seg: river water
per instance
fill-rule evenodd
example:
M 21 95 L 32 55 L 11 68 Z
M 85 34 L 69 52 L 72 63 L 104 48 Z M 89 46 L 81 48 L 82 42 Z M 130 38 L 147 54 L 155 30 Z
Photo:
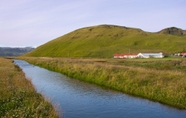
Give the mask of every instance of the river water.
M 59 106 L 62 110 L 62 117 L 65 118 L 158 118 L 156 117 L 163 118 L 186 118 L 186 110 L 181 110 L 166 106 L 159 103 L 150 101 L 148 100 L 130 96 L 122 93 L 107 89 L 102 88 L 95 85 L 89 84 L 75 79 L 71 79 L 59 73 L 53 72 L 30 64 L 24 61 L 18 60 L 13 61 L 23 70 L 27 78 L 31 80 L 37 91 L 46 97 L 51 99 L 52 104 L 59 104 Z

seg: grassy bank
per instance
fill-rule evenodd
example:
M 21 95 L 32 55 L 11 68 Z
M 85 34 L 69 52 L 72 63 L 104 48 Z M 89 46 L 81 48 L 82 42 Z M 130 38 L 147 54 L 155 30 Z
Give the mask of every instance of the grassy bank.
M 153 59 L 149 60 L 143 59 L 145 60 L 138 59 L 130 60 L 120 60 L 98 59 L 73 59 L 51 58 L 34 58 L 28 57 L 30 58 L 21 58 L 33 64 L 55 71 L 60 72 L 70 77 L 92 83 L 110 88 L 127 93 L 133 95 L 138 96 L 162 103 L 171 106 L 182 109 L 186 109 L 186 79 L 185 66 L 186 60 L 174 59 L 175 60 L 163 59 L 155 60 Z
M 25 79 L 24 73 L 22 71 L 17 65 L 14 65 L 10 59 L 6 59 L 0 58 L 0 95 L 1 93 L 0 102 L 0 117 L 3 118 L 25 118 L 38 117 L 36 118 L 43 117 L 57 118 L 58 116 L 54 108 L 47 100 L 43 98 L 41 94 L 37 93 L 34 88 L 34 87 L 29 80 Z

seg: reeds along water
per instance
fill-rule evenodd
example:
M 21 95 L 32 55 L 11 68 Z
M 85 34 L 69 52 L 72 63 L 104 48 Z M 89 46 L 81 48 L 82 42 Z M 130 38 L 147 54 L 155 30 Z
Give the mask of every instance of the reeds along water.
M 125 63 L 123 65 L 119 62 L 114 62 L 110 61 L 106 62 L 91 60 L 70 59 L 42 58 L 23 58 L 33 64 L 41 66 L 49 69 L 55 71 L 60 72 L 72 78 L 77 79 L 107 87 L 120 91 L 137 96 L 150 99 L 151 100 L 156 101 L 172 106 L 179 108 L 184 109 L 186 108 L 186 81 L 185 76 L 186 76 L 185 72 L 179 69 L 172 68 L 168 69 L 163 67 L 158 69 L 155 67 L 153 68 L 151 64 L 146 62 L 148 64 L 145 66 L 141 66 L 134 64 L 137 62 L 128 62 L 126 67 Z M 161 62 L 157 61 L 152 63 L 155 65 Z M 140 63 L 144 63 L 141 60 Z
M 43 96 L 35 91 L 34 87 L 30 81 L 25 78 L 24 74 L 19 67 L 12 62 L 12 61 L 13 60 L 0 58 L 0 95 L 1 93 L 0 102 L 0 117 L 6 118 L 15 117 L 52 117 L 57 118 L 58 116 L 52 105 L 47 100 L 43 98 Z

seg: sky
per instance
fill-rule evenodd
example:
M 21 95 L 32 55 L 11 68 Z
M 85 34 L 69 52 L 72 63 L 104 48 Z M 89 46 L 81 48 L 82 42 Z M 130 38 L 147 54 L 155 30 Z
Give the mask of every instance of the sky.
M 186 30 L 186 0 L 0 0 L 0 47 L 27 47 L 25 46 L 37 47 L 46 43 L 49 41 L 61 36 L 80 28 L 104 24 L 109 24 L 130 27 L 139 28 L 145 31 L 156 32 L 166 28 L 174 26 L 182 29 Z

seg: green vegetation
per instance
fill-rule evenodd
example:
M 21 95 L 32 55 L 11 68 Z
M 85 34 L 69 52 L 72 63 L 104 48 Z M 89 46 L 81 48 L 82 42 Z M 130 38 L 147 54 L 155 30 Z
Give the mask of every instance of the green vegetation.
M 60 37 L 53 40 L 45 44 L 40 46 L 31 52 L 26 54 L 25 56 L 49 57 L 69 57 L 98 58 L 112 58 L 114 53 L 128 53 L 130 48 L 130 53 L 151 52 L 162 52 L 166 54 L 169 54 L 182 51 L 185 50 L 186 40 L 186 36 L 185 34 L 181 35 L 171 35 L 163 31 L 158 33 L 154 33 L 146 32 L 140 29 L 131 28 L 119 26 L 109 25 L 100 25 L 98 26 L 88 27 L 79 29 Z M 175 30 L 169 30 L 174 34 L 180 34 L 178 33 L 173 31 Z
M 20 58 L 23 59 L 33 64 L 55 71 L 60 72 L 72 78 L 73 78 L 110 88 L 130 94 L 135 96 L 139 96 L 145 98 L 175 107 L 182 109 L 186 109 L 186 72 L 185 74 L 186 66 L 186 59 L 172 59 L 168 58 L 162 59 L 130 59 L 126 60 L 116 59 L 74 59 L 54 58 L 24 57 Z
M 186 60 L 180 59 L 171 59 L 167 58 L 161 59 L 144 59 L 112 60 L 114 53 L 128 53 L 130 48 L 130 53 L 149 52 L 162 52 L 165 54 L 171 54 L 177 52 L 185 51 L 186 39 L 185 31 L 174 27 L 165 29 L 159 32 L 155 33 L 146 32 L 140 29 L 109 25 L 101 25 L 97 26 L 89 27 L 79 29 L 53 40 L 24 55 L 23 59 L 33 64 L 41 66 L 54 71 L 60 72 L 70 77 L 110 88 L 130 94 L 146 98 L 172 106 L 183 109 L 186 109 L 186 70 Z M 47 57 L 62 57 L 64 58 L 45 58 Z M 46 57 L 44 58 L 35 58 L 37 57 Z M 83 59 L 74 59 L 77 58 L 85 58 Z M 95 58 L 103 58 L 101 59 L 93 59 Z M 68 57 L 65 60 L 64 57 Z
M 178 36 L 186 34 L 185 33 L 185 31 L 179 28 L 173 27 L 169 27 L 171 28 L 167 28 L 160 31 L 159 33 L 164 34 L 178 35 Z
M 25 78 L 24 74 L 20 68 L 16 65 L 14 65 L 10 59 L 6 59 L 0 58 L 0 95 L 1 93 L 0 102 L 0 117 L 3 118 L 29 118 L 33 117 L 37 118 L 41 117 L 44 118 L 48 117 L 53 118 L 57 118 L 58 116 L 55 110 L 51 104 L 46 100 L 42 97 L 42 95 L 36 92 L 33 85 L 32 86 L 31 82 L 26 79 Z

